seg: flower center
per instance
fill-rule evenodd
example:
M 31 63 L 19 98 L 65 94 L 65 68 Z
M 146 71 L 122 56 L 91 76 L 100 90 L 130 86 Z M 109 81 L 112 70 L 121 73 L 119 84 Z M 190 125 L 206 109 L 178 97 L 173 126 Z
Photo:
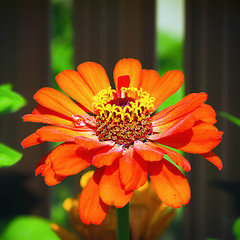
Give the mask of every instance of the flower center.
M 132 87 L 122 87 L 120 97 L 117 96 L 116 91 L 110 88 L 100 91 L 94 98 L 93 106 L 96 110 L 97 114 L 96 119 L 96 134 L 98 137 L 99 141 L 113 141 L 117 144 L 123 146 L 121 147 L 127 148 L 132 145 L 138 140 L 143 142 L 147 140 L 148 136 L 152 133 L 152 124 L 150 119 L 150 115 L 154 108 L 153 103 L 155 99 L 148 93 L 142 90 L 141 88 L 139 89 Z
M 109 104 L 119 106 L 123 108 L 126 106 L 131 106 L 130 102 L 134 102 L 136 101 L 132 98 L 128 97 L 121 98 L 117 97 L 118 98 L 113 99 L 108 102 Z

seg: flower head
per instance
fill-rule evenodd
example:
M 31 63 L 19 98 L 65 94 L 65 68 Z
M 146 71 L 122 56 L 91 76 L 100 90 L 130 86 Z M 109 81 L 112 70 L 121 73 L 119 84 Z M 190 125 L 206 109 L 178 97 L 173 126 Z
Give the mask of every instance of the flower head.
M 223 162 L 211 151 L 221 142 L 222 134 L 214 125 L 216 121 L 216 114 L 212 107 L 206 104 L 207 94 L 202 92 L 189 94 L 177 103 L 155 114 L 155 110 L 171 95 L 179 89 L 184 80 L 183 73 L 177 70 L 170 71 L 160 77 L 156 71 L 143 69 L 139 61 L 134 59 L 122 59 L 116 64 L 113 75 L 116 88 L 111 87 L 104 68 L 99 64 L 92 62 L 86 62 L 78 66 L 77 71 L 65 70 L 56 76 L 57 83 L 66 94 L 51 88 L 42 88 L 33 97 L 39 103 L 32 113 L 24 116 L 22 120 L 32 122 L 41 122 L 49 125 L 40 128 L 22 141 L 22 146 L 26 148 L 46 141 L 62 143 L 39 161 L 35 175 L 42 174 L 47 185 L 54 185 L 59 183 L 68 176 L 77 174 L 91 165 L 97 168 L 80 195 L 79 204 L 79 210 L 82 221 L 87 224 L 100 224 L 106 216 L 110 205 L 120 208 L 126 205 L 130 200 L 134 191 L 145 184 L 149 176 L 156 192 L 163 203 L 174 208 L 178 208 L 190 201 L 190 188 L 187 180 L 177 167 L 165 159 L 166 155 L 185 171 L 191 171 L 190 163 L 172 148 L 195 154 L 200 154 L 221 170 Z

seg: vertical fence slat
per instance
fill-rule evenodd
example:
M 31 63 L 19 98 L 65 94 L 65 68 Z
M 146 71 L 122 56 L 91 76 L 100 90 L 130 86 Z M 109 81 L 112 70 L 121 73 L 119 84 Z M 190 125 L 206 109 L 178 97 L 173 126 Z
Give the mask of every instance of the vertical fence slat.
M 240 52 L 239 43 L 240 33 L 239 24 L 240 18 L 239 14 L 240 2 L 235 0 L 208 1 L 206 0 L 200 1 L 186 0 L 186 42 L 185 47 L 186 59 L 185 64 L 186 82 L 187 92 L 193 92 L 206 91 L 209 95 L 207 103 L 212 104 L 219 115 L 219 111 L 224 111 L 234 115 L 240 118 L 240 109 L 237 104 L 239 96 L 239 92 L 238 85 L 239 77 L 237 64 Z M 229 239 L 234 239 L 232 232 L 232 226 L 234 221 L 239 215 L 239 191 L 240 183 L 238 163 L 240 156 L 238 149 L 239 145 L 238 137 L 240 132 L 240 128 L 219 116 L 217 127 L 224 131 L 223 142 L 215 151 L 222 158 L 224 166 L 222 172 L 220 172 L 203 159 L 193 157 L 192 162 L 192 168 L 190 185 L 192 189 L 192 197 L 191 202 L 186 208 L 185 228 L 184 239 L 204 239 L 208 238 Z
M 96 61 L 105 66 L 110 78 L 112 78 L 112 71 L 114 66 L 119 59 L 125 57 L 132 57 L 137 58 L 142 62 L 144 67 L 154 67 L 155 61 L 155 1 L 138 0 L 130 1 L 125 0 L 113 1 L 107 0 L 101 1 L 97 0 L 85 1 L 83 0 L 79 1 L 75 0 L 74 3 L 74 25 L 75 39 L 74 43 L 75 49 L 75 65 L 85 61 Z
M 22 151 L 20 143 L 25 137 L 36 130 L 37 124 L 23 123 L 21 117 L 25 114 L 31 112 L 36 105 L 32 97 L 35 92 L 41 87 L 47 85 L 50 77 L 49 70 L 49 2 L 46 0 L 29 1 L 25 0 L 18 0 L 14 1 L 3 1 L 3 9 L 1 1 L 1 16 L 7 16 L 1 23 L 1 30 L 4 29 L 5 40 L 1 38 L 1 54 L 0 58 L 2 67 L 0 72 L 1 78 L 1 82 L 9 82 L 13 84 L 14 90 L 20 93 L 28 100 L 28 105 L 17 113 L 6 116 L 1 116 L 1 141 L 10 146 Z M 13 167 L 1 169 L 0 180 L 1 189 L 0 194 L 1 194 L 0 201 L 5 201 L 0 205 L 7 207 L 1 211 L 1 216 L 5 215 L 9 217 L 16 214 L 35 214 L 46 217 L 49 213 L 49 203 L 47 186 L 44 186 L 42 177 L 35 177 L 34 173 L 37 162 L 45 155 L 48 147 L 45 145 L 38 147 L 25 150 L 22 160 Z M 6 192 L 2 191 L 3 188 Z

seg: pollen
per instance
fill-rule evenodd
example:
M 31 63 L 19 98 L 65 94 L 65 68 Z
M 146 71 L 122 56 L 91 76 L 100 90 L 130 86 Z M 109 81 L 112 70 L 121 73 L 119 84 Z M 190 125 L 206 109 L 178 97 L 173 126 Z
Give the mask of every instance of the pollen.
M 143 142 L 147 140 L 148 136 L 152 133 L 152 124 L 150 118 L 150 114 L 153 112 L 154 106 L 153 104 L 155 100 L 150 94 L 142 90 L 141 88 L 139 89 L 132 87 L 127 87 L 129 88 L 122 87 L 120 97 L 116 95 L 116 91 L 110 88 L 109 89 L 105 89 L 98 93 L 94 98 L 93 105 L 95 109 L 97 114 L 96 119 L 96 134 L 98 137 L 99 141 L 113 141 L 124 148 L 127 148 L 134 144 L 134 142 L 138 140 Z

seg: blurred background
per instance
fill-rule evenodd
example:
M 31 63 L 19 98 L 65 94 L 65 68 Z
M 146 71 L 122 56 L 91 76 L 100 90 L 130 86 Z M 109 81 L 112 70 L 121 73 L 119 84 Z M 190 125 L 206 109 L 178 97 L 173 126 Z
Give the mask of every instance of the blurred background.
M 169 240 L 235 239 L 233 224 L 240 215 L 240 167 L 239 138 L 240 128 L 230 120 L 223 117 L 222 111 L 240 118 L 239 97 L 239 85 L 240 27 L 240 1 L 236 0 L 88 0 L 2 0 L 0 10 L 0 84 L 11 83 L 14 91 L 20 94 L 27 100 L 27 104 L 17 112 L 0 115 L 0 142 L 22 153 L 20 142 L 37 128 L 38 124 L 22 123 L 21 116 L 31 112 L 36 105 L 32 97 L 39 88 L 46 86 L 56 86 L 54 78 L 58 73 L 66 69 L 75 69 L 78 64 L 87 61 L 94 61 L 104 66 L 111 81 L 113 69 L 118 60 L 125 57 L 139 58 L 144 68 L 156 69 L 162 76 L 167 70 L 179 69 L 185 73 L 185 84 L 176 94 L 163 104 L 162 108 L 174 103 L 190 92 L 207 92 L 209 96 L 207 103 L 212 105 L 218 114 L 217 127 L 224 132 L 223 141 L 215 150 L 223 161 L 224 167 L 221 172 L 201 157 L 186 155 L 192 166 L 192 171 L 186 174 L 191 186 L 192 196 L 190 203 L 178 211 L 168 231 L 158 239 Z M 79 182 L 81 174 L 67 179 L 58 186 L 47 187 L 41 176 L 35 177 L 34 173 L 37 162 L 47 153 L 52 146 L 43 144 L 26 150 L 22 158 L 15 166 L 0 168 L 0 236 L 11 220 L 18 216 L 39 216 L 64 226 L 68 226 L 67 213 L 63 210 L 62 203 L 67 197 L 74 196 L 80 191 Z

